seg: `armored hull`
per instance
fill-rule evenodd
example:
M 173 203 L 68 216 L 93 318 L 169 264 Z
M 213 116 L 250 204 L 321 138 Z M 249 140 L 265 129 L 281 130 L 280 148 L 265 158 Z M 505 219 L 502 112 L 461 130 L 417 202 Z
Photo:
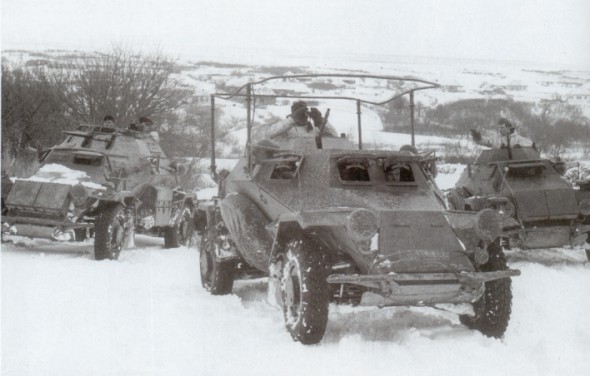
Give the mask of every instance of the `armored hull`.
M 502 251 L 494 241 L 501 235 L 500 216 L 493 210 L 450 212 L 446 210 L 443 197 L 434 181 L 435 159 L 429 154 L 420 154 L 414 147 L 405 147 L 397 151 L 373 151 L 361 150 L 360 98 L 357 102 L 359 147 L 344 137 L 322 136 L 330 110 L 325 113 L 315 138 L 302 135 L 275 142 L 271 140 L 252 141 L 249 128 L 246 154 L 231 171 L 216 172 L 212 153 L 212 169 L 219 185 L 219 196 L 199 208 L 197 217 L 202 217 L 200 259 L 201 282 L 213 294 L 231 293 L 234 280 L 255 272 L 269 277 L 269 298 L 282 308 L 286 326 L 294 340 L 307 344 L 320 342 L 326 328 L 329 302 L 383 306 L 408 305 L 432 305 L 440 303 L 473 303 L 476 316 L 460 318 L 464 323 L 491 336 L 501 337 L 508 323 L 511 299 L 510 278 L 520 273 L 508 268 Z M 247 84 L 248 125 L 251 119 L 252 87 Z M 378 76 L 358 76 L 372 80 Z
M 60 241 L 80 240 L 99 234 L 110 238 L 95 243 L 95 258 L 117 258 L 124 241 L 130 243 L 135 232 L 142 232 L 165 236 L 169 245 L 178 247 L 178 239 L 185 243 L 192 228 L 192 217 L 194 210 L 193 198 L 179 189 L 176 171 L 161 149 L 153 133 L 85 125 L 74 131 L 67 131 L 64 142 L 52 148 L 42 156 L 40 169 L 29 179 L 16 179 L 3 203 L 4 207 L 2 218 L 3 234 L 48 238 Z M 96 226 L 108 226 L 100 231 Z
M 561 176 L 555 163 L 542 158 L 534 148 L 521 148 L 484 150 L 474 163 L 468 166 L 449 195 L 449 203 L 453 209 L 466 210 L 480 210 L 484 208 L 491 208 L 498 211 L 504 217 L 504 225 L 511 234 L 504 238 L 504 245 L 526 249 L 532 249 L 581 245 L 585 245 L 590 230 L 589 219 L 590 191 L 583 189 L 575 189 Z

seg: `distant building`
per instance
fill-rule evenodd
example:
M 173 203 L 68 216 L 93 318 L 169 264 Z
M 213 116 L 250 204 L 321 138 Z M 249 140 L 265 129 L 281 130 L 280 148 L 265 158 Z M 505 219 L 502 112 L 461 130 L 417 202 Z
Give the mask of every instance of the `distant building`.
M 293 80 L 294 79 L 288 77 L 291 76 L 296 75 L 293 72 L 289 71 L 287 71 L 287 72 L 283 74 L 283 78 L 282 81 L 285 82 L 292 82 Z
M 562 87 L 569 88 L 576 88 L 582 86 L 582 84 L 581 82 L 573 81 L 561 81 L 557 83 Z
M 449 85 L 445 85 L 441 88 L 445 91 L 448 92 L 454 92 L 454 93 L 463 91 L 463 89 L 461 85 L 455 84 L 451 84 Z
M 583 103 L 587 105 L 590 105 L 590 92 L 585 93 L 579 92 L 577 93 L 571 93 L 564 95 L 565 99 L 569 102 L 578 102 Z
M 525 85 L 520 82 L 512 82 L 508 84 L 506 84 L 501 86 L 502 89 L 510 91 L 523 91 L 527 89 L 527 85 Z
M 211 92 L 208 92 L 203 89 L 201 89 L 195 91 L 194 100 L 195 103 L 202 104 L 209 104 L 210 102 L 210 96 Z
M 263 95 L 261 96 L 256 98 L 256 105 L 261 106 L 271 105 L 275 105 L 277 102 L 277 98 L 273 96 L 277 94 L 273 91 L 274 90 L 267 88 L 263 87 L 261 88 L 257 88 L 255 94 L 258 95 Z

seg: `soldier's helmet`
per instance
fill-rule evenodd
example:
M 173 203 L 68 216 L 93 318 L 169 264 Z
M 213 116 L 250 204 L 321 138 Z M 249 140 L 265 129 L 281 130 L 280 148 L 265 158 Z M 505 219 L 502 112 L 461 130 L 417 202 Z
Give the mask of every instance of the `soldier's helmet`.
M 151 131 L 153 126 L 153 121 L 150 119 L 146 117 L 140 117 L 139 120 L 139 122 L 137 126 L 137 129 L 141 131 Z
M 110 115 L 106 115 L 103 119 L 103 125 L 109 126 L 113 126 L 115 125 L 115 121 L 114 117 Z
M 513 134 L 515 130 L 515 128 L 509 120 L 505 118 L 501 118 L 498 123 L 501 126 L 505 127 L 505 129 L 509 130 L 509 134 Z
M 308 118 L 308 107 L 306 102 L 304 101 L 297 101 L 292 104 L 291 109 L 291 117 L 299 124 L 303 124 L 307 122 Z

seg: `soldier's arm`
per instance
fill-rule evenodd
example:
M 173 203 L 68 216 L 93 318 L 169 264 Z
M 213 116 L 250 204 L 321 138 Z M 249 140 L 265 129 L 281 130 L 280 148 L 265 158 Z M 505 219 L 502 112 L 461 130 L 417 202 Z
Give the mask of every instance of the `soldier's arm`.
M 272 125 L 271 126 L 268 133 L 268 138 L 272 139 L 282 135 L 284 135 L 294 126 L 294 122 L 289 119 L 283 121 L 281 121 Z
M 488 147 L 492 147 L 492 143 L 490 139 L 483 137 L 480 132 L 474 129 L 471 129 L 470 132 L 472 138 L 475 143 L 479 145 Z

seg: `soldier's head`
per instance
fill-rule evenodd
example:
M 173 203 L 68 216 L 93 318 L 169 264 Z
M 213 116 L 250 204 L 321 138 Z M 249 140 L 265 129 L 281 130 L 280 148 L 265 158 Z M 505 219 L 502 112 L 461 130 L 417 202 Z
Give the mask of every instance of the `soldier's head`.
M 501 118 L 498 123 L 500 127 L 499 128 L 500 134 L 503 136 L 510 135 L 508 134 L 513 134 L 515 130 L 515 128 L 510 121 L 505 118 Z
M 411 169 L 408 165 L 401 163 L 393 163 L 385 168 L 385 177 L 388 182 L 396 182 L 413 181 Z
M 103 125 L 105 126 L 109 126 L 114 127 L 115 125 L 114 117 L 110 115 L 106 115 L 103 119 Z
M 390 165 L 385 171 L 386 180 L 390 182 L 399 182 L 401 173 L 399 165 Z
M 137 129 L 141 131 L 150 131 L 152 130 L 153 122 L 152 120 L 146 117 L 140 117 L 139 120 L 139 122 L 137 126 Z
M 296 123 L 302 125 L 306 125 L 308 121 L 308 116 L 309 112 L 308 107 L 306 102 L 302 101 L 297 101 L 292 104 L 291 109 L 291 114 L 290 116 L 294 119 Z
M 154 122 L 150 119 L 146 117 L 140 117 L 139 119 L 139 123 L 141 124 L 152 125 L 153 123 Z

